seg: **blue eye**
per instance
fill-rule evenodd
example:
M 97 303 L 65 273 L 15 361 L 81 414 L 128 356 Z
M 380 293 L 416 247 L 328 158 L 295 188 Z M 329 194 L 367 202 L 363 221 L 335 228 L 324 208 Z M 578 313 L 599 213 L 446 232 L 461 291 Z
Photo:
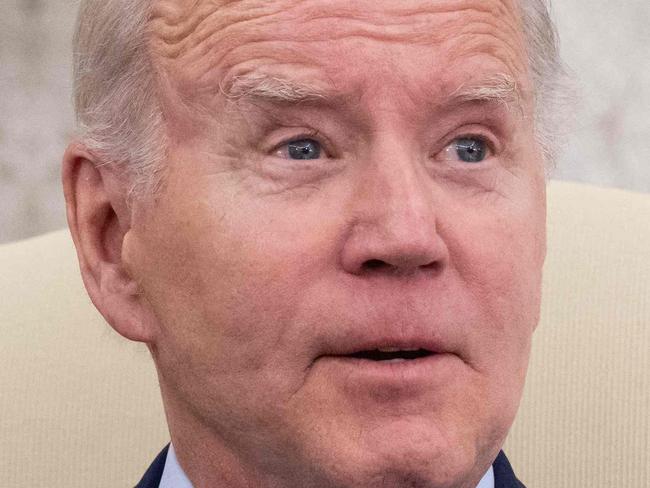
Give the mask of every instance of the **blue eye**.
M 462 138 L 457 138 L 449 148 L 454 152 L 456 157 L 460 160 L 467 163 L 480 163 L 488 157 L 489 149 L 487 143 L 483 139 L 476 137 L 460 137 Z
M 320 158 L 322 149 L 320 143 L 311 139 L 303 139 L 290 142 L 286 145 L 286 155 L 284 150 L 280 150 L 284 157 L 288 157 L 289 159 L 302 160 L 311 160 Z

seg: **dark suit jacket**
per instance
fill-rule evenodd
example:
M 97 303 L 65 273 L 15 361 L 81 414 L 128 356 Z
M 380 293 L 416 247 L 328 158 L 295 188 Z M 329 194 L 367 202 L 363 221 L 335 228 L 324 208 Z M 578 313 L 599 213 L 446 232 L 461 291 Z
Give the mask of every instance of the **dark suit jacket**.
M 510 464 L 502 450 L 498 455 L 493 465 L 495 480 L 495 488 L 525 488 L 525 486 L 518 480 L 514 474 Z M 160 483 L 165 464 L 169 444 L 161 452 L 156 458 L 135 488 L 158 488 Z

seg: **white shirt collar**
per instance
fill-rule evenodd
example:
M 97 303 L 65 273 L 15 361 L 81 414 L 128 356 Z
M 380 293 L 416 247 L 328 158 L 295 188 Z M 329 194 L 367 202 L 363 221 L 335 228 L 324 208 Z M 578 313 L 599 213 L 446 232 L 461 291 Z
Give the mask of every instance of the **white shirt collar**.
M 170 444 L 159 488 L 193 488 L 193 486 L 182 469 L 179 464 L 172 444 Z M 477 488 L 494 488 L 494 475 L 492 465 L 489 469 L 479 483 Z
M 494 474 L 492 465 L 490 467 L 486 473 L 477 486 L 477 488 L 494 488 L 495 484 Z
M 179 464 L 174 449 L 173 444 L 170 444 L 168 451 L 164 468 L 160 483 L 158 488 L 193 488 L 192 484 Z

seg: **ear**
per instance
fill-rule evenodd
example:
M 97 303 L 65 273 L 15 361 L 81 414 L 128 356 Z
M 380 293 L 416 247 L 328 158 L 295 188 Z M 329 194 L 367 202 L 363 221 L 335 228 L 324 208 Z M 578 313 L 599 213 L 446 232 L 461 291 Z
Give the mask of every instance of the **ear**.
M 97 158 L 81 144 L 73 143 L 66 150 L 62 165 L 62 176 L 68 222 L 77 253 L 84 285 L 93 303 L 109 324 L 119 333 L 130 340 L 149 343 L 154 341 L 155 324 L 154 315 L 144 295 L 140 293 L 137 281 L 131 276 L 123 259 L 132 236 L 131 214 L 127 201 L 127 183 L 114 166 L 97 164 Z

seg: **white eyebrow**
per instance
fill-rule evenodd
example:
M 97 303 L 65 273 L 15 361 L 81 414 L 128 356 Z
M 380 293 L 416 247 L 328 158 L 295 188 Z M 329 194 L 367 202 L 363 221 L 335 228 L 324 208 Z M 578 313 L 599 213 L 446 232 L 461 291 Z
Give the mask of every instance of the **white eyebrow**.
M 230 100 L 239 100 L 247 98 L 279 102 L 283 102 L 296 103 L 300 102 L 322 100 L 326 98 L 326 94 L 322 91 L 312 86 L 269 75 L 257 73 L 237 76 L 230 80 L 226 88 L 221 88 L 222 93 Z
M 521 95 L 518 84 L 511 76 L 504 74 L 497 74 L 477 83 L 464 84 L 452 93 L 451 98 L 461 103 L 476 102 L 493 102 L 502 103 L 509 107 L 512 105 L 521 112 L 523 113 L 523 108 L 521 100 Z
M 283 78 L 262 73 L 251 73 L 233 77 L 224 87 L 219 87 L 227 99 L 234 101 L 247 99 L 274 102 L 295 103 L 306 102 L 325 101 L 331 97 L 324 91 L 314 86 Z M 513 108 L 523 114 L 524 112 L 521 100 L 521 95 L 517 82 L 509 75 L 500 73 L 488 77 L 480 81 L 463 84 L 449 95 L 449 99 L 454 103 L 503 103 L 508 109 Z

